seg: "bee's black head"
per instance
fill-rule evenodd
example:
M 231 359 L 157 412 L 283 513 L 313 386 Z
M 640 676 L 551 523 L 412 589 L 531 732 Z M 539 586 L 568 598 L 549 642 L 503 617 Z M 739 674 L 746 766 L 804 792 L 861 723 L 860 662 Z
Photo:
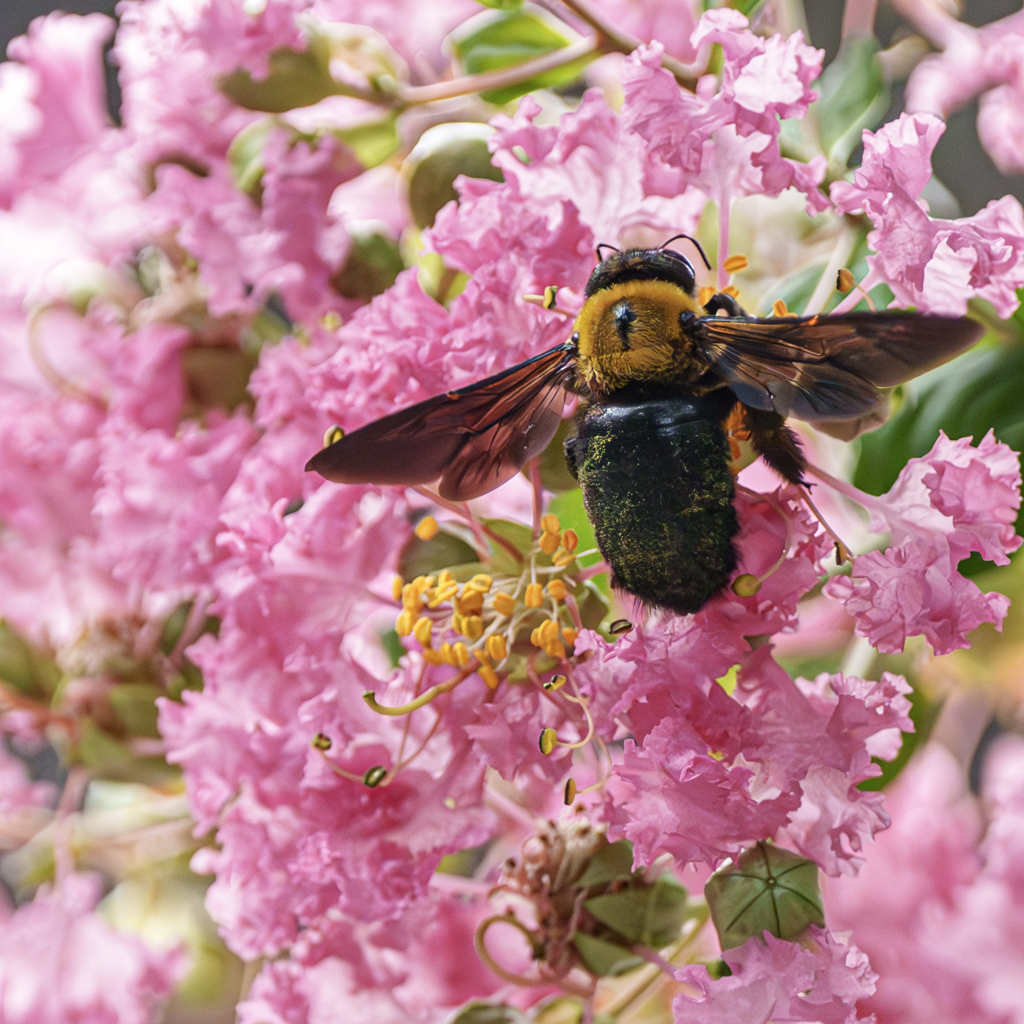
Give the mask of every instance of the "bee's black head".
M 693 295 L 695 288 L 695 272 L 693 266 L 685 256 L 674 250 L 660 248 L 656 249 L 635 249 L 615 252 L 598 264 L 590 276 L 584 293 L 588 298 L 600 291 L 616 284 L 632 281 L 664 281 L 676 284 L 688 294 Z

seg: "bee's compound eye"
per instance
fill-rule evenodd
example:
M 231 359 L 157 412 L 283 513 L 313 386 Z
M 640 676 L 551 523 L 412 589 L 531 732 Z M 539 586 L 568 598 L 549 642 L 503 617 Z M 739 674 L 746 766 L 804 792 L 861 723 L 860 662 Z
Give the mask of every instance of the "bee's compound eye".
M 579 341 L 579 332 L 574 332 L 571 337 L 571 342 L 575 344 Z

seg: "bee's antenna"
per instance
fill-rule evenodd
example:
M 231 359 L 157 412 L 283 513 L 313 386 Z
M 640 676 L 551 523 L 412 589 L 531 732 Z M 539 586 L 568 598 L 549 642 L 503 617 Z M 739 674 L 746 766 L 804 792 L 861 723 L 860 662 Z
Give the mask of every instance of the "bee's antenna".
M 691 242 L 696 248 L 700 254 L 708 270 L 711 270 L 711 265 L 700 243 L 694 238 L 686 234 L 679 234 L 665 241 L 660 248 L 664 249 L 674 241 L 681 239 L 685 239 Z
M 604 262 L 604 259 L 601 254 L 601 250 L 604 248 L 609 248 L 616 252 L 622 252 L 619 248 L 607 243 L 601 243 L 596 248 L 596 255 L 599 262 Z

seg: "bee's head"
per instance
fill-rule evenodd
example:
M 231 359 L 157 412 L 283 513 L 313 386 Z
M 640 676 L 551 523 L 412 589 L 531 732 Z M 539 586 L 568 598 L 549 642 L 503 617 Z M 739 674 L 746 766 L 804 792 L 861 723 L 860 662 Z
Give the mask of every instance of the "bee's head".
M 690 261 L 680 253 L 672 249 L 660 248 L 654 249 L 616 251 L 598 264 L 589 278 L 585 292 L 587 298 L 614 285 L 634 281 L 663 281 L 677 286 L 690 296 L 695 293 L 695 271 Z M 599 246 L 599 253 L 606 246 Z

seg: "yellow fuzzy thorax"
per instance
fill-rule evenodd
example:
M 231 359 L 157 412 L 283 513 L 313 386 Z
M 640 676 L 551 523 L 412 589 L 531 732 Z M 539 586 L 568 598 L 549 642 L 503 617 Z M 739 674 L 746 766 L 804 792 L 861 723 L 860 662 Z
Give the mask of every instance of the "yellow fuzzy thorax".
M 696 299 L 672 282 L 635 280 L 616 284 L 595 294 L 586 301 L 574 325 L 578 349 L 577 370 L 587 385 L 599 393 L 610 393 L 633 381 L 669 381 L 689 379 L 694 367 L 690 343 L 681 330 L 679 317 L 682 312 L 703 313 Z M 632 318 L 626 340 L 617 325 L 615 313 L 626 306 Z

